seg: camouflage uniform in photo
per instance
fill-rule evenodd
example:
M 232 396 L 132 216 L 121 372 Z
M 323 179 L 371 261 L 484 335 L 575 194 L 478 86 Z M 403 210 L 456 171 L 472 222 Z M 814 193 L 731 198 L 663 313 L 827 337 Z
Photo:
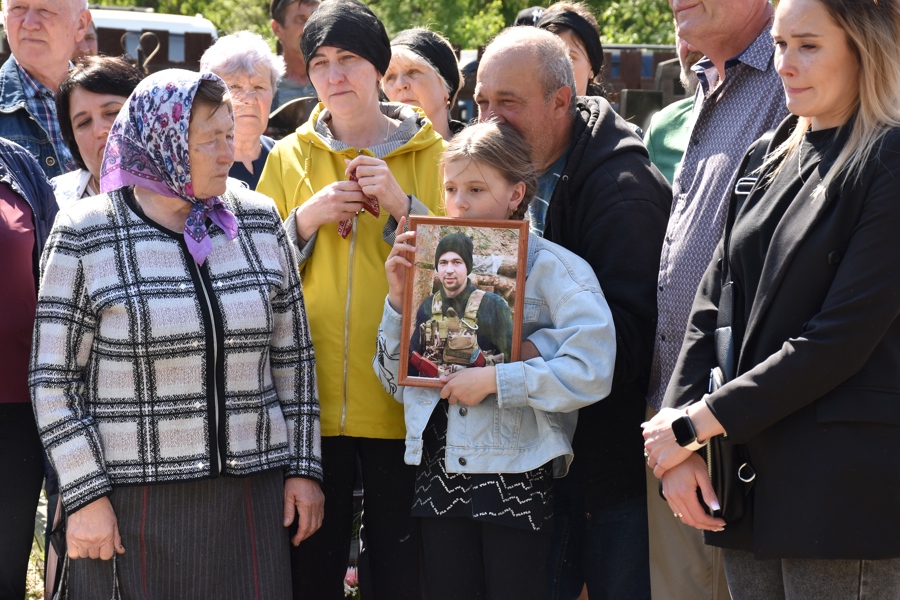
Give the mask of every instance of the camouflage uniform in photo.
M 478 346 L 477 333 L 478 329 L 477 314 L 485 295 L 484 291 L 475 289 L 467 300 L 464 314 L 461 318 L 453 307 L 449 308 L 444 316 L 442 297 L 439 292 L 432 297 L 432 318 L 419 326 L 419 336 L 420 347 L 424 350 L 423 357 L 437 364 L 441 374 L 452 373 L 471 366 L 489 366 L 504 362 L 503 352 L 484 351 Z

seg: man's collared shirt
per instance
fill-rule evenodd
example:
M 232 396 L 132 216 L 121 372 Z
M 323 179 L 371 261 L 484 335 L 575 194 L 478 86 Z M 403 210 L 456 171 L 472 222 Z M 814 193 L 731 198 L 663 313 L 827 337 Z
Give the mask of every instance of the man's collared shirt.
M 70 171 L 76 168 L 75 162 L 67 145 L 62 136 L 57 116 L 54 91 L 35 79 L 16 61 L 16 65 L 25 95 L 28 109 L 31 114 L 46 131 L 56 151 L 58 159 L 62 162 L 62 166 L 65 171 Z
M 658 282 L 658 321 L 648 398 L 648 404 L 659 410 L 679 353 L 696 291 L 722 233 L 735 173 L 748 147 L 765 132 L 775 128 L 788 114 L 782 85 L 774 65 L 774 42 L 767 28 L 744 52 L 726 63 L 726 76 L 720 84 L 714 65 L 705 57 L 693 67 L 700 80 L 691 117 L 693 124 L 686 152 L 674 180 L 672 209 L 662 250 Z

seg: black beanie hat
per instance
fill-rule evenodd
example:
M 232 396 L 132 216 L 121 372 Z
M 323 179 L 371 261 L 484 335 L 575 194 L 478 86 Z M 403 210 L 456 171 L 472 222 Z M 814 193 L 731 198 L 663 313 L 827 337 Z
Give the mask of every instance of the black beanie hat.
M 599 76 L 604 60 L 603 48 L 597 31 L 590 22 L 574 11 L 564 9 L 560 10 L 545 11 L 535 26 L 546 30 L 550 24 L 566 28 L 574 32 L 582 42 L 587 52 L 587 56 L 594 74 Z
M 401 32 L 391 41 L 390 46 L 404 46 L 423 58 L 432 65 L 444 79 L 450 87 L 449 96 L 451 103 L 455 98 L 460 86 L 460 71 L 455 53 L 445 40 L 435 33 L 426 29 L 409 29 Z
M 471 274 L 473 261 L 473 242 L 471 238 L 462 233 L 452 233 L 443 237 L 439 242 L 435 251 L 434 266 L 435 270 L 437 270 L 440 257 L 447 252 L 453 252 L 459 255 L 465 263 L 467 270 L 467 274 Z
M 356 0 L 324 0 L 307 22 L 300 43 L 305 62 L 308 63 L 320 46 L 332 46 L 352 52 L 367 60 L 383 75 L 389 66 L 391 55 L 390 42 L 382 23 L 367 6 Z

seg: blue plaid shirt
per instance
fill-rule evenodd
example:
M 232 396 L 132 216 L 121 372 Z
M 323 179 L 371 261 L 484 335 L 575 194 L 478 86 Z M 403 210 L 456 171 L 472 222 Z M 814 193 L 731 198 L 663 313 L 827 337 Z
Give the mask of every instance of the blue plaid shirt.
M 539 174 L 536 193 L 529 205 L 527 217 L 530 223 L 530 232 L 537 236 L 543 237 L 546 224 L 546 218 L 553 193 L 563 171 L 568 161 L 568 149 L 544 172 Z
M 55 93 L 47 87 L 29 75 L 16 60 L 16 65 L 25 95 L 29 111 L 46 131 L 53 145 L 65 171 L 71 171 L 75 169 L 76 165 L 69 149 L 62 136 L 57 117 L 55 99 Z

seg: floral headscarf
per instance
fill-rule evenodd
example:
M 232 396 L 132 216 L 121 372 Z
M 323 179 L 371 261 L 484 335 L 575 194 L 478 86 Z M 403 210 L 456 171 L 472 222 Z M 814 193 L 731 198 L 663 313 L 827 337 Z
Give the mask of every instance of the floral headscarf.
M 237 220 L 218 196 L 201 200 L 194 197 L 189 157 L 188 134 L 193 100 L 201 80 L 222 80 L 210 72 L 199 73 L 178 69 L 167 69 L 148 76 L 138 85 L 117 117 L 110 131 L 101 168 L 100 186 L 103 193 L 131 185 L 136 185 L 168 197 L 178 197 L 193 205 L 184 229 L 185 240 L 192 256 L 199 265 L 204 262 L 212 247 L 205 222 L 207 216 L 224 231 L 230 240 L 237 236 Z

